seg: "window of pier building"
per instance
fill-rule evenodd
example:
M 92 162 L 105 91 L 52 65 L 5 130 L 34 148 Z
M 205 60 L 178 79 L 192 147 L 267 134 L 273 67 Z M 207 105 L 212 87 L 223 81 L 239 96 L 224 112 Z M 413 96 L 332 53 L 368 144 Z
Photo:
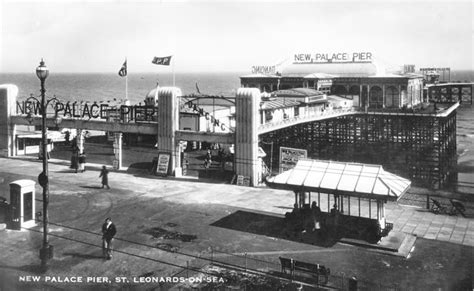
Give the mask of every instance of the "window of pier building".
M 348 94 L 346 87 L 342 85 L 335 85 L 333 91 L 335 95 L 347 96 L 347 92 Z
M 375 86 L 370 88 L 369 97 L 369 107 L 374 108 L 382 108 L 383 106 L 383 92 L 381 88 L 377 86 Z
M 320 86 L 317 90 L 325 94 L 330 94 L 331 90 L 331 86 Z
M 393 86 L 389 86 L 386 90 L 385 95 L 386 93 L 386 107 L 398 107 L 399 103 L 399 93 L 397 88 Z

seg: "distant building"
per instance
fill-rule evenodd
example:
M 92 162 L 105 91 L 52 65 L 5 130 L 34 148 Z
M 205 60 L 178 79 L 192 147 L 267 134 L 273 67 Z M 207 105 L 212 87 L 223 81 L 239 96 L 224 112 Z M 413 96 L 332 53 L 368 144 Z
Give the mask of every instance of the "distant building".
M 303 88 L 316 90 L 324 94 L 338 96 L 352 101 L 354 107 L 385 108 L 393 108 L 412 107 L 423 102 L 423 76 L 409 72 L 397 74 L 386 72 L 371 61 L 363 62 L 327 62 L 305 63 L 294 63 L 273 74 L 264 74 L 260 73 L 241 76 L 241 87 L 248 87 L 257 88 L 262 92 L 270 92 L 298 88 Z

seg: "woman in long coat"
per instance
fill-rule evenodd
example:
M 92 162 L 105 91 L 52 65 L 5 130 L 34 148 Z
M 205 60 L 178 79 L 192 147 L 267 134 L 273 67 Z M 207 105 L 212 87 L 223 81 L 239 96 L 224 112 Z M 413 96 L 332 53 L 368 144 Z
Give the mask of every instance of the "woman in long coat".
M 103 189 L 105 185 L 108 188 L 106 189 L 110 189 L 110 188 L 108 184 L 108 172 L 109 174 L 108 169 L 107 171 L 105 164 L 102 168 L 99 178 L 100 176 L 102 179 L 102 187 Z

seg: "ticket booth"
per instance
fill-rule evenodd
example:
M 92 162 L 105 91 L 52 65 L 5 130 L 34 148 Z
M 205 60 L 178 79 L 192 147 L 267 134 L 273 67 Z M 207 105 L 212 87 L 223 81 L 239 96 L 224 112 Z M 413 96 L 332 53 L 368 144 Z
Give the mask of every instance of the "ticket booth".
M 35 226 L 35 186 L 36 182 L 32 180 L 22 179 L 10 183 L 10 212 L 11 218 L 9 227 L 10 229 L 19 230 L 22 228 Z

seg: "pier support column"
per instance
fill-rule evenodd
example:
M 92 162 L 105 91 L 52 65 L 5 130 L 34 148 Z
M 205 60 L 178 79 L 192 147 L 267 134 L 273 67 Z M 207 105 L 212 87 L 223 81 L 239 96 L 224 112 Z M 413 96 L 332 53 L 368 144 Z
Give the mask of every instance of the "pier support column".
M 182 94 L 180 89 L 175 87 L 161 87 L 158 92 L 158 124 L 157 145 L 158 153 L 170 153 L 169 169 L 169 174 L 179 176 L 181 176 L 181 166 L 180 159 L 179 142 L 176 138 L 176 132 L 179 128 L 179 101 Z
M 16 106 L 16 100 L 18 92 L 18 87 L 14 85 L 10 84 L 0 85 L 0 157 L 10 157 L 16 155 L 17 150 L 16 149 L 16 125 L 11 122 L 11 116 L 15 114 Z
M 259 117 L 258 106 L 260 102 L 260 91 L 255 88 L 240 88 L 237 93 L 236 98 L 236 109 L 235 148 L 235 167 L 236 175 L 241 175 L 250 179 L 250 186 L 256 186 L 258 183 L 260 173 L 259 172 L 257 152 L 258 154 L 258 131 L 257 133 Z
M 115 132 L 114 135 L 114 144 L 113 142 L 114 155 L 113 168 L 117 170 L 120 170 L 122 167 L 122 140 L 123 134 L 120 132 Z

